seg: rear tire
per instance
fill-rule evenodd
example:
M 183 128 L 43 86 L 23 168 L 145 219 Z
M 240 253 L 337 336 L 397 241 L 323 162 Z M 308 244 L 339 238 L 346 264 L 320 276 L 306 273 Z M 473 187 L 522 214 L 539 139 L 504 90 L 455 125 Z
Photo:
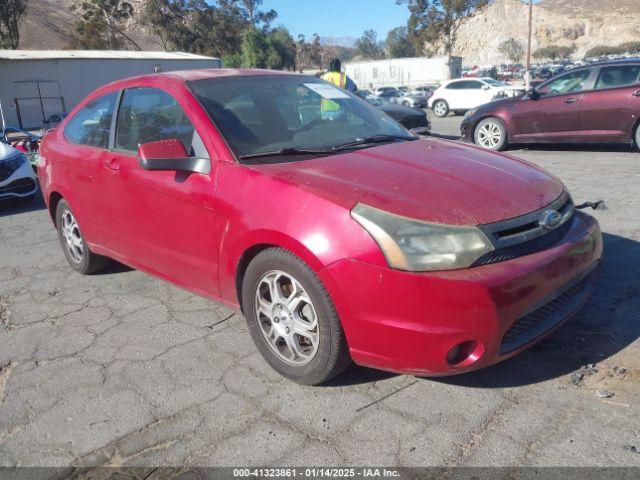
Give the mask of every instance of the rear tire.
M 476 127 L 474 133 L 474 143 L 488 150 L 499 151 L 504 149 L 507 145 L 507 132 L 502 122 L 498 118 L 490 117 L 480 121 Z
M 636 149 L 640 150 L 640 123 L 639 121 L 635 128 L 635 137 L 634 135 L 635 145 Z
M 449 108 L 448 103 L 444 100 L 437 100 L 437 101 L 433 103 L 433 111 L 436 116 L 442 118 L 442 117 L 446 117 L 449 113 Z
M 83 275 L 89 275 L 105 267 L 108 262 L 107 258 L 97 255 L 90 251 L 82 234 L 75 218 L 67 202 L 63 199 L 59 201 L 56 210 L 56 224 L 61 245 L 66 258 L 72 268 Z
M 249 331 L 258 350 L 271 367 L 283 376 L 300 384 L 316 385 L 326 382 L 346 369 L 351 363 L 344 331 L 334 305 L 328 293 L 314 271 L 293 254 L 280 248 L 269 248 L 259 253 L 249 264 L 242 282 L 242 304 Z

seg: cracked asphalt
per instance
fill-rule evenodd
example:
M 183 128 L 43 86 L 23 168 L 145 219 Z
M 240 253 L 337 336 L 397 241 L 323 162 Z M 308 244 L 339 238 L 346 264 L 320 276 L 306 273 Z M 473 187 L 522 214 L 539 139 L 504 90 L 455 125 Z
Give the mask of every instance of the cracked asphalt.
M 547 168 L 566 182 L 577 202 L 604 198 L 609 209 L 595 212 L 605 235 L 605 261 L 595 295 L 574 319 L 553 336 L 518 357 L 485 370 L 457 377 L 430 379 L 396 375 L 354 367 L 326 387 L 302 387 L 281 378 L 270 369 L 254 348 L 242 317 L 224 307 L 142 273 L 116 264 L 101 274 L 83 278 L 68 267 L 43 204 L 2 206 L 0 210 L 0 466 L 203 466 L 208 465 L 323 466 L 478 466 L 640 466 L 640 340 L 640 152 L 611 147 L 514 149 L 510 153 Z M 460 117 L 434 121 L 434 132 L 456 135 Z M 590 363 L 595 365 L 572 377 L 572 373 Z M 600 398 L 605 390 L 614 396 Z

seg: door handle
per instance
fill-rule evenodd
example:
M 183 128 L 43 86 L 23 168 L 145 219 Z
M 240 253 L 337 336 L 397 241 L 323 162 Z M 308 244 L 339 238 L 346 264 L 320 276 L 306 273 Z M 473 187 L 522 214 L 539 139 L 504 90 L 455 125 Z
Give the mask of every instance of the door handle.
M 104 161 L 104 166 L 109 169 L 114 171 L 118 171 L 120 168 L 120 164 L 118 160 L 114 158 L 107 160 Z
M 636 90 L 638 91 L 635 91 L 632 95 L 636 97 L 640 97 L 640 90 Z
M 564 103 L 569 104 L 577 103 L 578 101 L 578 99 L 574 97 L 571 97 L 564 100 Z

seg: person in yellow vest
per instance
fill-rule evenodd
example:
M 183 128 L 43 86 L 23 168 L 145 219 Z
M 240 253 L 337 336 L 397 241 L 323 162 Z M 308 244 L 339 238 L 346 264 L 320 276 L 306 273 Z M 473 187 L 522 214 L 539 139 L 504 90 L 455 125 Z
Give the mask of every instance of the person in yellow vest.
M 357 91 L 357 86 L 345 73 L 341 71 L 341 61 L 335 57 L 333 60 L 331 60 L 328 72 L 323 75 L 322 79 L 328 81 L 336 86 L 345 90 L 352 91 Z
M 338 87 L 345 90 L 353 91 L 357 90 L 357 86 L 345 73 L 341 71 L 341 61 L 336 58 L 330 61 L 329 71 L 322 76 L 322 79 L 329 82 Z M 335 101 L 328 99 L 323 99 L 321 105 L 321 114 L 323 118 L 334 119 L 340 117 L 340 105 Z

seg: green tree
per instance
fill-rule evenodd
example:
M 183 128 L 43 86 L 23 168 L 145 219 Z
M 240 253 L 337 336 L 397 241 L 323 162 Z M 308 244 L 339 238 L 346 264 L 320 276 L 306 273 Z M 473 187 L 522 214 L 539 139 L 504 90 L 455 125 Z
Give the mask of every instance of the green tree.
M 617 46 L 610 46 L 600 45 L 593 47 L 586 52 L 584 57 L 587 58 L 599 57 L 609 55 L 634 54 L 640 53 L 640 42 L 636 41 L 637 42 L 627 42 Z
M 296 67 L 299 46 L 284 27 L 271 29 L 270 24 L 278 16 L 274 10 L 261 10 L 262 0 L 147 0 L 145 11 L 145 22 L 167 50 L 177 50 L 219 57 L 227 67 L 241 67 L 239 66 L 279 69 L 292 69 Z
M 410 14 L 407 26 L 410 39 L 417 53 L 427 53 L 431 46 L 442 45 L 450 63 L 450 58 L 457 39 L 457 33 L 463 22 L 474 15 L 488 4 L 490 0 L 396 0 L 396 4 L 407 4 Z
M 198 0 L 198 6 L 189 15 L 189 29 L 193 32 L 194 38 L 190 51 L 206 55 L 210 55 L 223 58 L 236 55 L 240 52 L 242 45 L 242 34 L 248 27 L 235 1 L 219 1 L 217 5 L 208 5 L 202 0 Z
M 513 38 L 509 38 L 501 43 L 498 48 L 499 52 L 509 59 L 512 63 L 516 63 L 520 61 L 525 53 L 524 48 L 522 44 L 519 40 Z
M 265 33 L 256 28 L 250 28 L 245 31 L 242 37 L 242 66 L 250 68 L 266 68 L 267 58 L 268 55 L 267 50 L 268 46 Z
M 287 29 L 283 27 L 272 29 L 267 38 L 272 52 L 271 57 L 268 63 L 268 68 L 283 70 L 295 70 L 296 64 L 295 54 L 296 50 L 295 43 L 292 37 Z
M 250 27 L 261 28 L 265 30 L 269 29 L 271 24 L 277 17 L 277 12 L 272 9 L 265 11 L 261 10 L 260 8 L 264 0 L 240 0 L 240 9 L 243 16 L 247 21 Z
M 386 43 L 386 47 L 387 55 L 391 58 L 403 58 L 415 56 L 415 51 L 409 37 L 408 31 L 406 27 L 397 27 L 388 32 Z
M 127 0 L 83 0 L 80 4 L 72 8 L 80 17 L 71 36 L 70 47 L 84 49 L 119 49 L 129 44 L 138 50 L 143 50 L 125 31 L 124 23 L 133 15 L 133 7 Z
M 576 49 L 575 44 L 569 47 L 565 46 L 559 46 L 554 45 L 550 46 L 544 47 L 538 49 L 532 54 L 535 59 L 549 59 L 553 61 L 560 59 L 568 58 L 570 56 L 574 53 Z
M 377 39 L 377 33 L 373 30 L 367 30 L 363 33 L 362 37 L 355 41 L 355 46 L 356 54 L 366 59 L 379 59 L 384 57 L 384 51 Z
M 295 47 L 292 37 L 286 29 L 280 28 L 267 32 L 257 28 L 249 28 L 244 32 L 242 40 L 242 66 L 248 68 L 291 69 L 295 69 Z
M 161 42 L 166 51 L 172 50 L 189 51 L 190 47 L 194 40 L 193 32 L 189 27 L 187 21 L 189 14 L 193 9 L 193 5 L 188 3 L 187 0 L 148 0 L 145 9 L 145 16 L 143 22 L 149 27 L 151 31 Z
M 19 24 L 26 14 L 27 8 L 26 0 L 0 0 L 0 48 L 5 49 L 17 49 L 19 45 Z

